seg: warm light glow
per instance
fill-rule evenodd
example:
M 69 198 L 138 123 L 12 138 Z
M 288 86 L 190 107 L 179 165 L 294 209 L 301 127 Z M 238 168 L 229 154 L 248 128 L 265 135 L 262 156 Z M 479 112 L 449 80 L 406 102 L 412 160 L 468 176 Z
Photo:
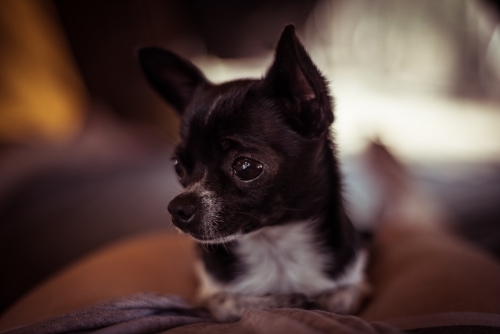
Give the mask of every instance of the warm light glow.
M 460 61 L 450 35 L 455 27 L 443 27 L 443 23 L 435 20 L 423 10 L 433 7 L 432 1 L 417 2 L 405 1 L 405 6 L 395 6 L 390 2 L 374 11 L 367 10 L 357 2 L 336 2 L 326 1 L 319 4 L 311 16 L 302 35 L 302 40 L 316 64 L 331 81 L 331 87 L 336 103 L 336 121 L 334 125 L 340 152 L 344 154 L 352 154 L 360 152 L 369 140 L 379 137 L 400 156 L 409 160 L 456 161 L 467 161 L 500 160 L 500 104 L 498 100 L 472 99 L 452 93 L 457 84 L 457 67 Z M 259 59 L 224 60 L 209 56 L 193 60 L 215 83 L 243 77 L 261 77 L 272 61 L 272 51 L 268 55 Z M 450 5 L 455 10 L 464 9 L 469 17 L 483 23 L 483 30 L 477 32 L 479 39 L 484 33 L 489 39 L 486 61 L 500 63 L 498 42 L 498 28 L 487 24 L 487 19 L 477 6 L 459 1 L 441 4 L 440 11 L 446 11 Z M 421 17 L 413 17 L 414 6 L 421 8 Z M 384 16 L 384 10 L 392 14 Z M 458 18 L 450 17 L 451 23 Z
M 84 88 L 76 72 L 62 34 L 49 13 L 49 8 L 36 1 L 5 0 L 0 3 L 0 18 L 4 38 L 0 39 L 0 46 L 2 50 L 0 61 L 0 140 L 9 141 L 44 141 L 57 142 L 66 140 L 72 137 L 79 131 L 83 121 L 84 95 Z

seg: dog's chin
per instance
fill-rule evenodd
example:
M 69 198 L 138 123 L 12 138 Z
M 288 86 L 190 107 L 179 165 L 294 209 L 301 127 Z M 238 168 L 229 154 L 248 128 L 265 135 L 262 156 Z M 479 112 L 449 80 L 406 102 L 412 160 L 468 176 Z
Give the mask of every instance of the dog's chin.
M 243 235 L 240 233 L 230 235 L 221 237 L 209 238 L 204 238 L 206 237 L 201 238 L 190 234 L 191 236 L 196 242 L 204 244 L 223 244 L 227 243 L 232 242 L 240 238 Z
M 241 237 L 244 233 L 238 232 L 230 235 L 209 237 L 205 235 L 200 235 L 194 232 L 184 230 L 174 225 L 175 229 L 180 233 L 182 234 L 186 234 L 192 237 L 196 242 L 206 244 L 222 244 L 234 241 Z

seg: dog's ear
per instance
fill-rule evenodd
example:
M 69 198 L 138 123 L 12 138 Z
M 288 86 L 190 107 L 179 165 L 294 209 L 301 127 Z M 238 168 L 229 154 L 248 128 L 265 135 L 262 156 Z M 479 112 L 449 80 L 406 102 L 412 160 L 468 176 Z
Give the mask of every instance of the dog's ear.
M 301 134 L 308 137 L 317 137 L 324 133 L 329 127 L 333 121 L 332 101 L 329 95 L 327 82 L 312 61 L 297 37 L 293 25 L 287 25 L 282 33 L 276 49 L 274 62 L 266 75 L 265 80 L 274 94 L 278 95 L 283 102 L 284 110 L 292 126 Z
M 197 67 L 187 60 L 169 51 L 153 47 L 146 47 L 138 49 L 138 57 L 143 71 L 148 80 L 155 90 L 169 103 L 176 109 L 179 114 L 182 114 L 198 89 L 208 83 L 203 74 Z

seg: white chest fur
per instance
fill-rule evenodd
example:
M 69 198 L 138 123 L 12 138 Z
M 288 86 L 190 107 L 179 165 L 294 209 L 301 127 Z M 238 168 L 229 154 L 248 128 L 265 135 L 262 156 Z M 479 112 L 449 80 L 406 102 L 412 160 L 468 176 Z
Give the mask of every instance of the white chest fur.
M 221 284 L 213 280 L 210 276 L 206 274 L 202 265 L 198 266 L 201 282 L 201 297 L 222 291 L 240 294 L 246 294 L 261 295 L 269 293 L 276 294 L 282 294 L 298 292 L 312 296 L 327 290 L 334 289 L 342 284 L 355 283 L 362 280 L 365 260 L 365 256 L 361 256 L 348 267 L 343 276 L 336 280 L 329 278 L 324 272 L 325 267 L 336 259 L 331 259 L 321 252 L 314 238 L 311 223 L 307 222 L 301 222 L 292 224 L 264 228 L 257 232 L 240 238 L 236 251 L 245 269 L 246 273 L 230 284 Z

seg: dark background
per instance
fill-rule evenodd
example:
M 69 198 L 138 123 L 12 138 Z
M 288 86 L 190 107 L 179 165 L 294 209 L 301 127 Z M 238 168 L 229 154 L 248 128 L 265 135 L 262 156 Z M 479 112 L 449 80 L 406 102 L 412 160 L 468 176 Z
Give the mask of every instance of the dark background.
M 1 69 L 4 75 L 0 87 L 0 101 L 15 101 L 10 106 L 22 105 L 27 96 L 34 96 L 34 115 L 40 114 L 40 123 L 24 107 L 15 112 L 28 115 L 16 123 L 7 117 L 0 119 L 6 126 L 0 129 L 0 305 L 1 312 L 28 290 L 59 269 L 87 253 L 115 240 L 148 231 L 170 228 L 169 217 L 165 207 L 180 189 L 171 168 L 170 154 L 177 137 L 178 118 L 175 114 L 149 87 L 140 73 L 134 52 L 139 46 L 154 45 L 169 48 L 188 58 L 210 56 L 225 61 L 268 58 L 281 31 L 286 24 L 294 23 L 301 36 L 309 40 L 311 32 L 322 37 L 323 30 L 310 28 L 321 1 L 291 0 L 258 1 L 202 0 L 176 1 L 161 0 L 138 1 L 58 0 L 53 1 L 25 1 L 22 6 L 6 0 L 0 7 L 0 11 L 9 12 L 15 21 L 3 14 L 0 21 Z M 454 223 L 450 227 L 500 258 L 500 155 L 488 159 L 432 163 L 417 159 L 409 162 L 417 183 L 436 198 Z M 441 89 L 448 98 L 492 104 L 500 111 L 498 84 L 488 63 L 482 57 L 495 43 L 482 47 L 480 28 L 464 19 L 470 11 L 464 1 L 444 1 L 439 6 L 430 1 L 422 1 L 415 21 L 424 18 L 441 26 L 452 45 L 456 68 Z M 44 75 L 60 85 L 54 85 L 55 96 L 72 96 L 74 109 L 69 108 L 75 127 L 61 125 L 63 135 L 58 135 L 58 123 L 49 129 L 42 120 L 52 118 L 51 109 L 41 108 L 52 103 L 39 97 L 34 67 L 50 69 Z M 357 197 L 355 189 L 370 192 L 362 181 L 361 157 L 354 153 L 341 156 L 354 210 L 364 202 Z M 411 20 L 404 5 L 413 6 L 410 1 L 388 1 L 375 1 L 381 21 Z M 372 2 L 330 1 L 343 9 L 345 20 L 337 24 L 347 30 L 354 17 L 374 10 Z M 65 61 L 53 57 L 43 58 L 29 31 L 36 30 L 48 38 L 47 47 Z M 336 68 L 354 67 L 364 75 L 367 65 L 358 63 L 351 53 L 344 59 L 332 58 Z M 485 6 L 489 22 L 499 22 L 500 1 L 478 1 L 479 6 Z M 420 89 L 430 81 L 415 77 L 408 89 Z M 395 76 L 375 63 L 372 67 L 385 78 Z M 455 13 L 445 20 L 440 15 L 443 11 Z M 20 77 L 27 78 L 23 87 L 15 84 Z M 20 69 L 9 78 L 11 68 Z M 369 214 L 363 226 L 370 226 Z M 5 107 L 0 114 L 7 115 Z M 423 35 L 423 40 L 433 36 Z

